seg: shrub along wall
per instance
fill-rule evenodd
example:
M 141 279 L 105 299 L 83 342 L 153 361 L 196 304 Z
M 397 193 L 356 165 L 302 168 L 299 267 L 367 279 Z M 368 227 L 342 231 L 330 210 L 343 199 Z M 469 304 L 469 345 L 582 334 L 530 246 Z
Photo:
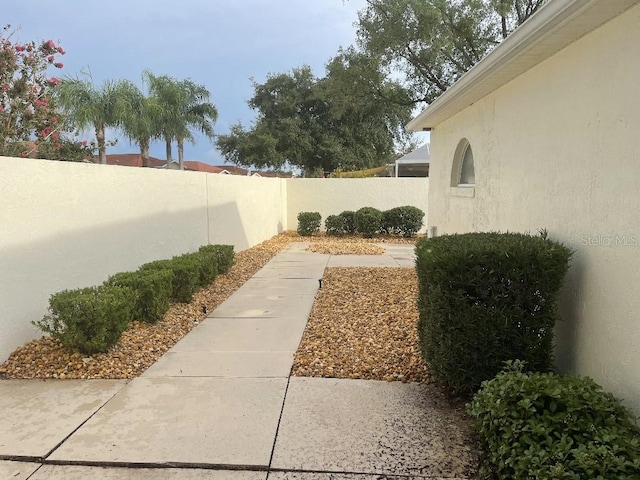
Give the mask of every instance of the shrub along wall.
M 418 243 L 416 264 L 419 286 L 419 336 L 422 353 L 434 377 L 453 394 L 470 395 L 477 391 L 482 381 L 491 379 L 500 371 L 505 361 L 519 359 L 526 361 L 527 368 L 538 371 L 547 371 L 552 368 L 553 327 L 556 321 L 559 291 L 568 268 L 571 251 L 561 244 L 550 240 L 544 235 L 535 236 L 513 233 L 470 233 L 421 239 Z
M 168 311 L 170 299 L 180 302 L 189 302 L 198 287 L 203 287 L 213 282 L 219 272 L 227 272 L 233 263 L 234 251 L 231 245 L 207 245 L 200 247 L 198 252 L 185 254 L 171 259 L 154 261 L 143 265 L 135 272 L 123 272 L 110 276 L 102 286 L 62 291 L 52 295 L 49 304 L 49 313 L 41 320 L 33 322 L 35 326 L 59 340 L 68 349 L 89 355 L 100 352 L 105 352 L 116 343 L 131 321 L 136 320 L 150 322 L 157 322 Z

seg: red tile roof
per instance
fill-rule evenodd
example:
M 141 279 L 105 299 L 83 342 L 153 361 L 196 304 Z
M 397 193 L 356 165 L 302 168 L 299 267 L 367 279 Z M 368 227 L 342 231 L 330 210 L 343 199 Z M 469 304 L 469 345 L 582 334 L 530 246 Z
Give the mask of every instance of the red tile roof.
M 139 167 L 143 166 L 142 162 L 142 158 L 141 154 L 110 154 L 106 156 L 107 164 L 112 165 Z M 166 161 L 153 157 L 149 157 L 149 167 L 163 167 L 166 165 Z M 96 163 L 98 160 L 96 156 Z

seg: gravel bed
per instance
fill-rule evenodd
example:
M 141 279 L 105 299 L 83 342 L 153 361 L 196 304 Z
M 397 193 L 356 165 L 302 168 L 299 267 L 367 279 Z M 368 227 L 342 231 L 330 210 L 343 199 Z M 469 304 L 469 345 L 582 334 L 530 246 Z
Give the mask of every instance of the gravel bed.
M 412 269 L 388 268 L 334 268 L 327 271 L 302 343 L 296 357 L 294 373 L 298 375 L 413 381 L 427 381 L 428 376 L 419 356 L 415 330 L 417 312 L 415 307 L 416 279 Z M 197 292 L 190 304 L 174 303 L 161 321 L 155 324 L 133 322 L 115 346 L 106 353 L 90 356 L 67 352 L 58 341 L 46 336 L 17 348 L 0 368 L 0 378 L 116 379 L 136 377 L 143 372 L 225 300 L 270 260 L 278 252 L 292 241 L 310 242 L 318 249 L 332 249 L 332 254 L 381 254 L 374 242 L 414 243 L 416 239 L 388 238 L 378 237 L 371 239 L 348 237 L 337 238 L 324 236 L 300 237 L 294 232 L 286 232 L 249 249 L 236 254 L 234 265 L 227 274 L 218 276 L 213 284 Z
M 93 355 L 89 357 L 79 353 L 69 353 L 58 341 L 47 336 L 30 342 L 16 349 L 5 363 L 0 366 L 0 378 L 26 379 L 32 378 L 85 379 L 121 379 L 134 378 L 142 373 L 185 335 L 206 317 L 206 312 L 211 312 L 250 278 L 276 254 L 293 239 L 288 235 L 279 235 L 260 244 L 236 254 L 234 265 L 227 274 L 219 275 L 213 284 L 196 292 L 191 303 L 173 303 L 162 320 L 154 324 L 139 322 L 133 322 L 124 333 L 117 344 L 106 353 Z
M 412 382 L 429 382 L 429 376 L 418 347 L 417 325 L 418 313 L 416 304 L 417 290 L 417 278 L 414 270 L 407 268 L 336 267 L 326 269 L 321 288 L 318 293 L 302 340 L 294 359 L 293 374 L 297 376 L 327 377 Z

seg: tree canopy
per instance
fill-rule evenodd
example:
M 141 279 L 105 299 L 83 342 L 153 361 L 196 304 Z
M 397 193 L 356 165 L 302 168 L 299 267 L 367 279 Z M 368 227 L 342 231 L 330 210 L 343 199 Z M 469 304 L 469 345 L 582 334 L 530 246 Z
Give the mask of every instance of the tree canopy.
M 410 107 L 389 101 L 376 101 L 360 87 L 360 82 L 366 82 L 392 98 L 403 94 L 402 90 L 374 67 L 367 65 L 366 76 L 358 73 L 369 60 L 351 49 L 341 51 L 326 65 L 326 76 L 317 79 L 308 66 L 295 68 L 290 73 L 270 74 L 264 84 L 254 83 L 254 94 L 247 104 L 259 114 L 250 130 L 240 124 L 232 125 L 229 134 L 217 137 L 217 146 L 228 161 L 245 166 L 280 168 L 287 164 L 303 169 L 308 174 L 338 170 L 351 170 L 378 166 L 387 163 L 394 151 L 395 143 L 405 141 L 407 136 L 401 127 L 410 119 Z
M 379 61 L 381 66 L 388 75 L 401 73 L 403 83 L 413 104 L 430 103 L 450 86 L 518 26 L 528 19 L 547 0 L 367 0 L 367 6 L 360 11 L 357 26 L 357 44 L 363 54 Z

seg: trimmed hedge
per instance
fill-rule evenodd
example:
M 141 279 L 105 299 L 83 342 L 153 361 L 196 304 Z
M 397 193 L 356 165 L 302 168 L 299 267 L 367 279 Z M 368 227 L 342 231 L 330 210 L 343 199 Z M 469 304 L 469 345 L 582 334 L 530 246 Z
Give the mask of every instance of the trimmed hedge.
M 382 217 L 383 215 L 381 211 L 372 207 L 363 207 L 355 212 L 355 217 L 354 215 L 356 231 L 364 236 L 364 237 L 369 238 L 380 232 L 382 221 Z
M 171 299 L 179 302 L 186 303 L 190 302 L 194 293 L 198 288 L 201 276 L 200 267 L 200 260 L 191 254 L 185 254 L 185 255 L 173 257 L 172 259 L 158 260 L 142 265 L 139 270 L 170 270 L 173 274 Z
M 561 244 L 547 239 L 546 235 L 536 236 L 512 233 L 470 233 L 421 239 L 416 246 L 416 265 L 419 287 L 418 303 L 420 314 L 418 328 L 422 353 L 435 379 L 455 395 L 472 395 L 483 381 L 493 378 L 501 370 L 504 361 L 521 358 L 532 371 L 548 371 L 552 366 L 553 329 L 557 318 L 557 305 L 560 288 L 567 270 L 572 252 Z
M 217 272 L 220 274 L 224 274 L 228 272 L 234 263 L 234 245 L 204 245 L 199 248 L 199 252 L 207 253 L 208 252 L 215 253 L 217 260 Z
M 605 391 L 588 377 L 561 376 L 550 373 L 522 373 L 522 362 L 514 362 L 509 365 L 513 371 L 504 371 L 491 381 L 486 381 L 467 408 L 475 423 L 482 450 L 481 474 L 486 478 L 522 480 L 640 479 L 640 432 L 630 412 L 611 394 Z
M 383 212 L 381 224 L 381 230 L 386 233 L 391 234 L 397 234 L 406 237 L 414 237 L 423 225 L 424 212 L 416 207 L 410 206 L 402 206 L 393 208 Z
M 329 215 L 325 220 L 325 228 L 327 235 L 332 236 L 341 236 L 345 235 L 346 231 L 345 226 L 345 220 L 343 216 L 337 215 Z
M 132 312 L 133 319 L 150 323 L 154 323 L 161 319 L 169 307 L 169 301 L 172 291 L 172 285 L 173 273 L 169 270 L 143 270 L 134 272 L 123 272 L 110 276 L 104 285 L 111 286 L 116 286 L 130 288 L 135 294 L 135 300 Z
M 339 217 L 343 219 L 344 230 L 345 234 L 350 235 L 355 234 L 357 230 L 355 220 L 355 211 L 344 211 L 339 214 Z
M 321 216 L 319 212 L 300 212 L 297 216 L 298 224 L 297 229 L 297 233 L 301 236 L 310 236 L 314 234 L 319 232 L 321 224 Z
M 42 320 L 32 322 L 39 329 L 57 339 L 69 350 L 89 355 L 106 351 L 116 343 L 129 324 L 135 301 L 135 294 L 130 288 L 116 286 L 100 286 L 57 292 L 51 296 L 49 302 L 49 313 Z

